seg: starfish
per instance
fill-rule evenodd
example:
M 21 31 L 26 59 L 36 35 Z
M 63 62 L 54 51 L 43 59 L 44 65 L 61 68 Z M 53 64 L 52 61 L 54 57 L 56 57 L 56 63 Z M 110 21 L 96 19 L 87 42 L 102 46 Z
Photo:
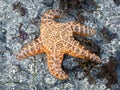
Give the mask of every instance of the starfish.
M 97 62 L 100 63 L 101 61 L 101 59 L 95 54 L 86 49 L 83 45 L 81 45 L 78 41 L 74 40 L 73 34 L 77 34 L 85 37 L 94 35 L 96 32 L 94 29 L 87 27 L 79 23 L 73 21 L 69 22 L 60 23 L 55 21 L 55 18 L 61 18 L 64 16 L 64 12 L 61 10 L 47 10 L 42 16 L 41 20 L 40 35 L 39 37 L 31 42 L 28 43 L 23 46 L 21 50 L 17 53 L 16 57 L 19 61 L 20 60 L 24 59 L 30 56 L 33 56 L 37 54 L 41 54 L 41 53 L 45 52 L 47 57 L 47 62 L 48 68 L 51 74 L 55 77 L 62 80 L 66 79 L 70 76 L 63 71 L 61 66 L 62 64 L 64 54 L 67 54 L 76 57 L 84 59 L 92 60 Z

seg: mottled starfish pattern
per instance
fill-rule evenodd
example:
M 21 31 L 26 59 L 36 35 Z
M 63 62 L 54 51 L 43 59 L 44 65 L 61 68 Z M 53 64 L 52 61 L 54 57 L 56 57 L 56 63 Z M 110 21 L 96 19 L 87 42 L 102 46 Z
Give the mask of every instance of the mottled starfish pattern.
M 89 28 L 79 23 L 75 22 L 67 22 L 63 23 L 57 22 L 53 19 L 58 18 L 62 18 L 64 14 L 65 13 L 61 10 L 47 10 L 43 15 L 41 19 L 40 35 L 37 39 L 32 41 L 33 42 L 28 43 L 22 47 L 22 48 L 19 52 L 16 57 L 19 60 L 24 59 L 30 56 L 31 56 L 45 52 L 47 56 L 47 60 L 48 68 L 51 74 L 57 78 L 63 80 L 68 78 L 68 75 L 63 71 L 61 67 L 63 59 L 64 54 L 67 54 L 76 57 L 80 58 L 85 59 L 93 60 L 99 63 L 101 62 L 101 59 L 96 55 L 88 50 L 78 42 L 79 41 L 74 40 L 73 34 L 78 34 L 78 35 L 86 37 L 87 36 L 91 36 L 95 34 L 97 32 L 91 28 Z

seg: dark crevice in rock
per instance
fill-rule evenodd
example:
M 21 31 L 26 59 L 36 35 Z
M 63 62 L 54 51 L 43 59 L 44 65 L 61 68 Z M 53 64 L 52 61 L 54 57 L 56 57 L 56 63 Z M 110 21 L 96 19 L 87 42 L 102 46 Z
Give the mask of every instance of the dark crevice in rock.
M 120 0 L 113 0 L 116 5 L 119 6 L 120 6 Z

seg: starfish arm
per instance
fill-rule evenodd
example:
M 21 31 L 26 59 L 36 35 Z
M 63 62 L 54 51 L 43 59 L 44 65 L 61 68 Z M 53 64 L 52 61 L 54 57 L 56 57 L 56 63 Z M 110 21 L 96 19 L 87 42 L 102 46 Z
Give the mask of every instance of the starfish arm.
M 81 36 L 88 37 L 86 36 L 91 36 L 97 33 L 96 32 L 94 29 L 93 29 L 82 24 L 75 22 L 69 22 L 62 24 L 65 26 L 69 26 L 69 29 L 73 31 L 74 34 L 77 34 Z
M 55 10 L 49 10 L 45 11 L 45 12 L 42 17 L 42 20 L 51 20 L 55 18 L 61 18 L 65 15 L 64 14 L 63 10 L 59 10 L 57 9 Z
M 44 52 L 43 50 L 42 41 L 41 43 L 40 38 L 36 39 L 31 42 L 24 45 L 21 50 L 17 53 L 16 58 L 19 60 L 24 59 L 30 56 L 31 56 Z
M 55 77 L 59 79 L 63 80 L 68 78 L 68 75 L 63 71 L 61 66 L 62 64 L 63 58 L 63 54 L 56 52 L 56 54 L 53 53 L 55 52 L 50 52 L 52 53 L 47 53 L 47 60 L 48 68 L 51 74 Z
M 79 42 L 74 40 L 75 39 L 70 38 L 67 42 L 66 40 L 66 48 L 68 48 L 68 50 L 66 50 L 66 53 L 72 56 L 79 57 L 77 58 L 87 59 L 95 61 L 99 63 L 101 63 L 101 59 L 99 58 L 100 57 L 86 49 L 85 47 L 79 44 Z

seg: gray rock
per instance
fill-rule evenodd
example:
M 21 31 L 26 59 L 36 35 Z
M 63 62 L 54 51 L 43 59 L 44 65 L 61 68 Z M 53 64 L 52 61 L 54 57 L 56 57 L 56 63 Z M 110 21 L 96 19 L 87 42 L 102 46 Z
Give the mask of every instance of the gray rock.
M 16 60 L 15 57 L 15 53 L 26 43 L 32 40 L 38 36 L 40 32 L 39 33 L 40 18 L 38 18 L 37 24 L 32 24 L 31 21 L 38 17 L 37 16 L 41 17 L 42 14 L 46 9 L 51 8 L 56 9 L 54 8 L 59 8 L 59 5 L 60 1 L 58 0 L 0 0 L 0 90 L 109 90 L 106 86 L 107 80 L 103 79 L 99 79 L 95 77 L 96 81 L 97 82 L 93 84 L 89 84 L 88 79 L 87 77 L 84 77 L 84 70 L 79 68 L 77 70 L 73 71 L 69 71 L 70 78 L 67 80 L 62 81 L 55 78 L 49 73 L 48 68 L 46 62 L 46 55 L 44 54 L 34 56 L 21 61 Z M 97 21 L 96 22 L 91 18 L 90 19 L 89 21 L 85 21 L 84 24 L 91 27 L 96 28 L 97 34 L 90 38 L 101 47 L 101 53 L 100 55 L 103 62 L 103 63 L 107 63 L 109 61 L 109 57 L 111 56 L 119 58 L 117 57 L 120 55 L 116 56 L 116 53 L 120 47 L 120 5 L 113 1 L 116 1 L 114 0 L 94 0 L 96 1 L 98 6 L 97 10 L 90 14 L 89 15 L 86 11 L 82 14 L 88 17 L 94 17 L 93 18 Z M 75 67 L 79 66 L 79 61 L 75 58 L 71 57 L 69 58 L 65 58 L 66 61 L 64 61 L 63 66 L 67 69 L 71 70 Z M 111 41 L 109 42 L 105 42 L 105 38 L 100 34 L 102 27 L 106 27 L 109 32 L 117 34 L 117 38 L 111 39 Z M 24 23 L 21 29 L 28 34 L 29 38 L 25 40 L 23 40 L 19 37 L 19 29 L 20 23 Z M 13 10 L 13 4 L 19 2 L 20 2 L 22 7 L 27 11 L 25 13 L 22 17 L 21 12 L 23 11 L 17 10 Z M 112 86 L 111 90 L 118 90 L 119 90 L 120 86 L 120 77 L 119 68 L 117 68 L 118 78 L 118 83 Z M 64 21 L 67 21 L 74 20 L 74 15 L 77 11 L 78 10 L 72 10 L 71 14 L 73 15 L 73 16 L 67 15 L 64 19 Z M 99 73 L 99 69 L 95 72 L 91 70 L 92 75 L 93 74 Z M 118 67 L 120 67 L 119 61 L 118 63 Z M 75 76 L 76 74 L 77 72 L 77 76 Z

